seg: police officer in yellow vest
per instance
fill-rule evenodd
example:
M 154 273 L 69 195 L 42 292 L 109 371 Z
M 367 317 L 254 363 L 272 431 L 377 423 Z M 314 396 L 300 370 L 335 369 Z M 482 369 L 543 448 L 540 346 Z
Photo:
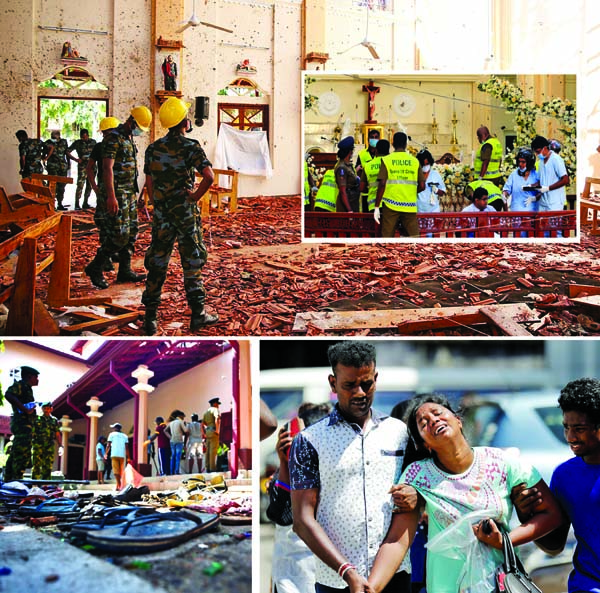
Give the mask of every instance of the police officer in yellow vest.
M 381 162 L 381 157 L 389 154 L 390 143 L 386 139 L 377 141 L 374 157 L 364 165 L 360 175 L 361 183 L 361 195 L 367 195 L 367 200 L 366 207 L 362 211 L 373 211 L 375 207 L 378 184 L 377 177 L 379 173 Z
M 311 174 L 307 160 L 305 158 L 304 163 L 304 205 L 305 209 L 310 209 L 310 205 L 312 195 L 312 191 L 315 189 L 313 176 Z
M 362 172 L 365 166 L 376 157 L 376 145 L 380 138 L 380 132 L 376 129 L 370 129 L 368 133 L 368 140 L 367 146 L 362 150 L 359 153 L 356 164 L 356 171 L 359 178 L 362 178 Z M 361 189 L 361 200 L 360 204 L 362 213 L 367 211 L 368 192 Z M 368 210 L 373 210 L 372 206 Z
M 335 174 L 333 169 L 328 169 L 324 174 L 315 198 L 314 210 L 322 212 L 335 212 L 338 193 L 338 189 L 335 178 Z
M 398 223 L 401 223 L 401 234 L 405 236 L 418 237 L 420 233 L 417 218 L 417 194 L 425 189 L 425 182 L 424 175 L 416 158 L 406 151 L 408 136 L 403 132 L 396 132 L 393 138 L 393 144 L 395 151 L 387 156 L 381 157 L 381 164 L 378 176 L 378 184 L 374 214 L 375 221 L 381 224 L 382 237 L 386 238 L 393 237 Z
M 498 211 L 502 211 L 506 210 L 506 205 L 503 198 L 502 190 L 491 181 L 483 180 L 475 180 L 467 185 L 466 192 L 466 197 L 472 200 L 473 192 L 479 187 L 485 188 L 488 194 L 488 205 L 493 207 Z
M 476 132 L 478 140 L 481 145 L 475 157 L 474 170 L 479 179 L 490 181 L 501 188 L 503 186 L 500 169 L 503 153 L 503 149 L 500 141 L 496 138 L 491 136 L 489 130 L 486 126 L 481 126 Z

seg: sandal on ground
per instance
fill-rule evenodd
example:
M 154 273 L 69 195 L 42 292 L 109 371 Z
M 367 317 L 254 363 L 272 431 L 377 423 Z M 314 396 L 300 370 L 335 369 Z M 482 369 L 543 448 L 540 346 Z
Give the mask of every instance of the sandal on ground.
M 124 525 L 109 526 L 99 530 L 87 532 L 87 542 L 101 550 L 119 553 L 147 553 L 167 549 L 217 528 L 219 524 L 219 517 L 215 514 L 197 513 L 186 508 L 179 511 L 163 512 L 156 512 L 143 516 L 139 516 L 129 520 Z
M 23 505 L 18 508 L 19 515 L 29 517 L 40 517 L 55 516 L 62 519 L 73 519 L 79 517 L 81 510 L 81 502 L 68 498 L 60 498 L 56 499 L 49 499 L 42 502 L 36 506 Z
M 75 538 L 80 538 L 85 539 L 90 531 L 95 531 L 103 529 L 109 526 L 123 525 L 139 516 L 144 516 L 157 511 L 153 508 L 128 506 L 120 506 L 106 509 L 88 518 L 83 518 L 70 525 L 70 535 Z

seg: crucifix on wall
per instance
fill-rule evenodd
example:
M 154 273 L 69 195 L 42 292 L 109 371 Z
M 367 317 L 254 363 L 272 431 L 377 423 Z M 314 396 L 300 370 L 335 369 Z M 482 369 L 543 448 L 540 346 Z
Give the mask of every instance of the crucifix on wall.
M 374 85 L 373 81 L 371 80 L 368 85 L 362 85 L 362 91 L 368 93 L 368 119 L 363 123 L 370 124 L 377 123 L 377 120 L 374 119 L 375 105 L 375 95 L 380 92 L 380 87 Z

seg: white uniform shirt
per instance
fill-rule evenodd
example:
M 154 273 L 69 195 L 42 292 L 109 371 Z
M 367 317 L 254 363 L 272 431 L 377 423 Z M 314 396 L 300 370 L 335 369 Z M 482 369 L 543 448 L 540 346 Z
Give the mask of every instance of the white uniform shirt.
M 562 158 L 551 150 L 548 158 L 544 160 L 539 160 L 539 174 L 541 186 L 549 186 L 555 183 L 565 175 L 567 175 L 566 167 Z M 563 210 L 566 197 L 566 185 L 562 187 L 543 193 L 539 201 L 539 211 L 552 211 Z

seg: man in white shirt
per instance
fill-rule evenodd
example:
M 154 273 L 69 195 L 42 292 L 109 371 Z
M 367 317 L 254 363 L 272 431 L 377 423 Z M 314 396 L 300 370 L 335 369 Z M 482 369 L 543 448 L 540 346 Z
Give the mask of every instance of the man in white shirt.
M 122 425 L 118 422 L 109 426 L 114 429 L 109 435 L 107 448 L 104 456 L 106 460 L 110 453 L 112 467 L 116 482 L 116 490 L 119 491 L 123 486 L 123 476 L 126 460 L 128 457 L 127 451 L 128 441 L 128 436 L 122 433 Z

